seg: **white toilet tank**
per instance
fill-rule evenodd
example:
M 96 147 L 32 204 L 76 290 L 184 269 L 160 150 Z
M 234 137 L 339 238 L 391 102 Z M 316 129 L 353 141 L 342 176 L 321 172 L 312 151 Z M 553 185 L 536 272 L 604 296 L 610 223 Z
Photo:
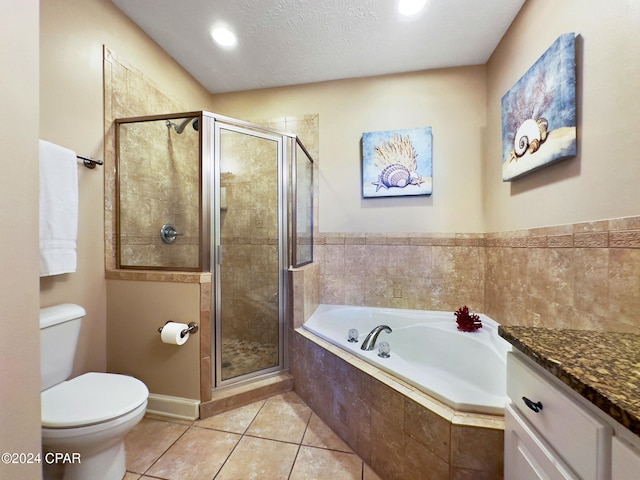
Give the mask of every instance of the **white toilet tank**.
M 86 313 L 83 307 L 73 304 L 63 304 L 40 309 L 41 360 L 42 391 L 69 378 L 72 372 L 74 359 L 82 320 Z

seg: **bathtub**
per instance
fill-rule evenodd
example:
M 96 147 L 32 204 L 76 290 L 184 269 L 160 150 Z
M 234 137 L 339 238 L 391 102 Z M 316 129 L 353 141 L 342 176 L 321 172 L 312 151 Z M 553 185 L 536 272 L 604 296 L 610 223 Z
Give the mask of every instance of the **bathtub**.
M 453 312 L 328 305 L 320 305 L 304 324 L 303 328 L 390 374 L 401 379 L 458 411 L 502 415 L 507 401 L 506 390 L 506 354 L 512 346 L 498 335 L 498 324 L 486 315 L 479 314 L 483 327 L 474 332 L 462 332 L 457 330 L 456 318 Z M 364 351 L 359 349 L 365 337 L 375 327 L 384 324 L 392 328 L 392 333 L 380 333 L 373 351 Z M 381 358 L 378 354 L 378 347 L 381 341 L 388 342 L 391 349 L 389 358 Z M 348 342 L 348 330 L 356 328 L 359 333 L 357 344 Z

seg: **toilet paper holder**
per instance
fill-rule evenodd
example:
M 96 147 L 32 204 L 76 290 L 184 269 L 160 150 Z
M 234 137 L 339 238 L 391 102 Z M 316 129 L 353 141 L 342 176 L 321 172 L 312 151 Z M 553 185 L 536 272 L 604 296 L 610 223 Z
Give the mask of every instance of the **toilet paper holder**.
M 184 338 L 184 336 L 190 333 L 196 333 L 198 330 L 198 325 L 194 322 L 189 322 L 188 324 L 188 328 L 183 330 L 182 330 L 180 334 L 181 338 Z M 164 326 L 162 326 L 158 328 L 158 332 L 161 333 Z M 169 321 L 165 322 L 165 325 L 172 322 L 170 319 Z

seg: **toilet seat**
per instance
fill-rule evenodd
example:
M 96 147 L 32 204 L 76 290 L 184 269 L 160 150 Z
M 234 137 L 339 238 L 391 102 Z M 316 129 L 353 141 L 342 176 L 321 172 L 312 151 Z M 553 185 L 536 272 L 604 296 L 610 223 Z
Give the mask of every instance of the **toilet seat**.
M 53 429 L 80 427 L 109 421 L 126 414 L 134 410 L 147 401 L 149 392 L 145 384 L 133 377 L 117 374 L 90 372 L 56 385 L 46 390 L 41 393 L 41 405 L 42 427 Z

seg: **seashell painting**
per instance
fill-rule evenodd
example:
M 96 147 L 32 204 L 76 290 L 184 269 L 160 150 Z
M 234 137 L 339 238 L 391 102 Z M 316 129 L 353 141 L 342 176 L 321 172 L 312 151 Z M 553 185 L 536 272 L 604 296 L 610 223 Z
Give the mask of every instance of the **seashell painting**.
M 372 132 L 363 132 L 362 145 L 363 160 L 362 171 L 362 194 L 364 198 L 421 195 L 430 195 L 432 191 L 432 136 L 431 127 Z
M 502 138 L 503 152 L 502 167 L 503 181 L 512 181 L 545 166 L 563 159 L 575 156 L 577 152 L 575 48 L 575 33 L 568 33 L 560 36 L 551 46 L 502 98 Z

